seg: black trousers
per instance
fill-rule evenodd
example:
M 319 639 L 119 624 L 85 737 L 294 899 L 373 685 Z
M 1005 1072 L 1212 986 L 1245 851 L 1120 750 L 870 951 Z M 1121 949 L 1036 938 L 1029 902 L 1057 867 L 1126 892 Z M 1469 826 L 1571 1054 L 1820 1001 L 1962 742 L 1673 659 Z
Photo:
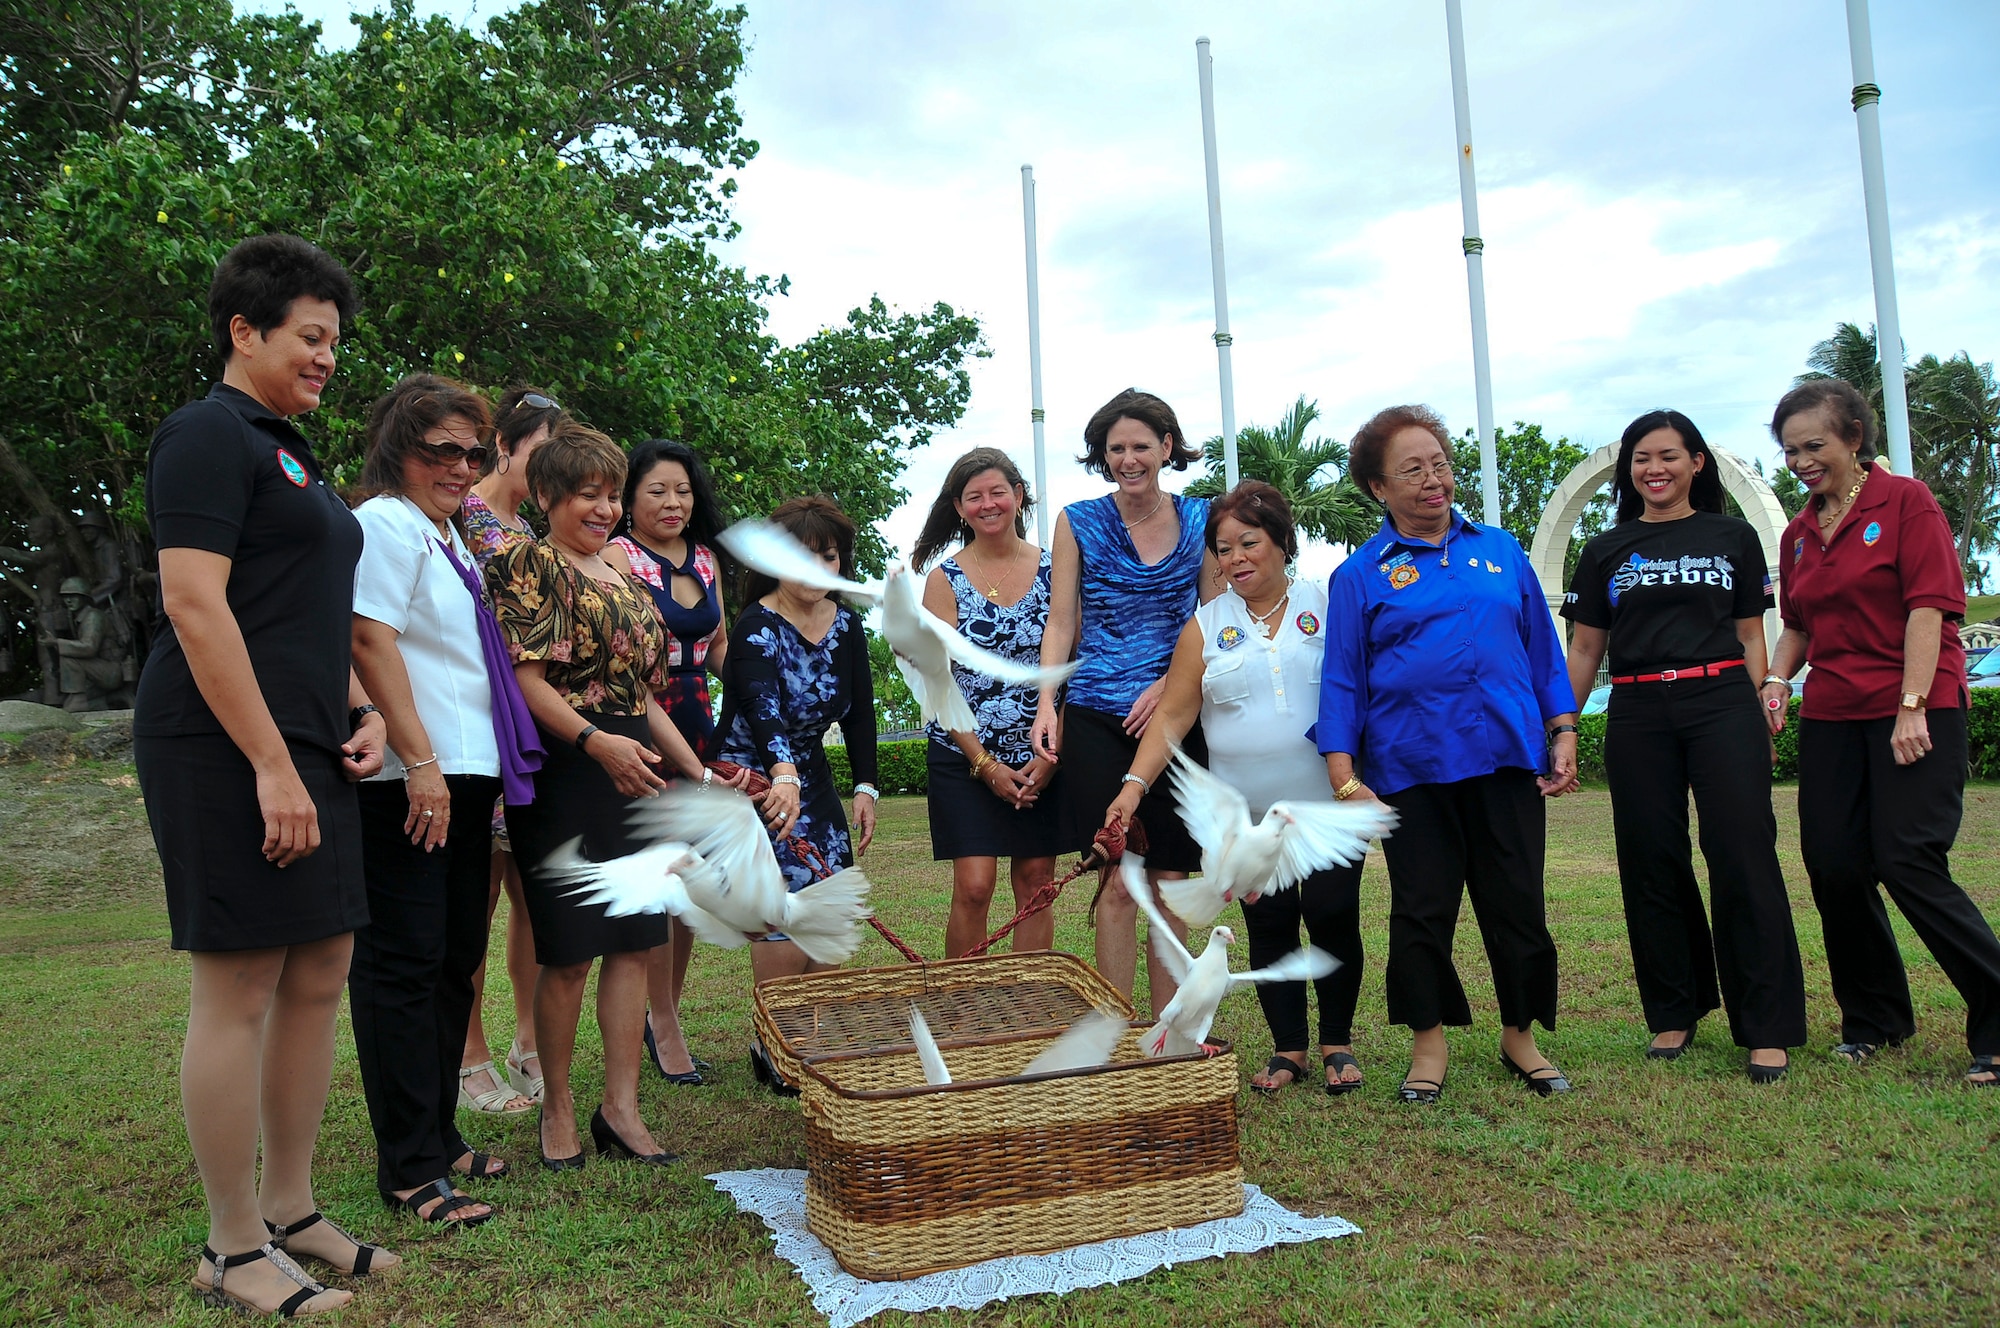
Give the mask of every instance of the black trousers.
M 1750 681 L 1740 669 L 1715 678 L 1615 686 L 1608 711 L 1605 747 L 1622 894 L 1637 983 L 1649 1031 L 1685 1030 L 1718 1005 L 1718 990 L 1736 1044 L 1746 1047 L 1793 1047 L 1806 1042 L 1806 1020 L 1802 965 L 1776 846 L 1768 731 Z M 1709 881 L 1714 932 L 1693 870 L 1688 818 L 1690 788 L 1699 814 L 1700 841 Z
M 1389 1021 L 1421 1031 L 1443 1024 L 1469 1026 L 1471 1009 L 1451 956 L 1461 899 L 1469 894 L 1492 970 L 1500 1012 L 1505 1026 L 1525 1031 L 1536 1021 L 1553 1030 L 1557 1004 L 1557 955 L 1545 918 L 1544 879 L 1547 813 L 1533 773 L 1511 768 L 1452 783 L 1416 785 L 1383 797 L 1401 815 L 1398 827 L 1382 844 L 1392 886 L 1387 984 Z
M 473 999 L 472 978 L 486 952 L 492 806 L 501 788 L 497 777 L 446 776 L 452 809 L 445 844 L 428 854 L 403 832 L 409 802 L 401 780 L 360 784 L 363 858 L 371 921 L 356 933 L 348 987 L 360 1073 L 378 1151 L 378 1185 L 384 1189 L 409 1189 L 447 1176 L 451 1162 L 470 1148 L 455 1128 L 458 1075 Z
M 1950 875 L 1949 854 L 1960 825 L 1968 758 L 1966 716 L 1962 709 L 1938 709 L 1926 715 L 1934 750 L 1910 766 L 1896 766 L 1889 746 L 1894 719 L 1862 721 L 1802 720 L 1799 737 L 1799 812 L 1802 851 L 1821 920 L 1834 996 L 1842 1011 L 1842 1040 L 1881 1044 L 1905 1039 L 1916 1031 L 1907 975 L 1877 883 L 1887 891 L 1967 1003 L 1966 1040 L 1973 1055 L 2000 1054 L 2000 943 L 1987 919 Z
M 1314 981 L 1320 1012 L 1320 1046 L 1348 1045 L 1364 967 L 1364 953 L 1359 922 L 1359 892 L 1363 863 L 1316 872 L 1292 889 L 1265 894 L 1256 901 L 1243 903 L 1251 968 L 1263 968 L 1299 948 L 1302 921 L 1309 942 L 1341 962 L 1333 972 Z M 1303 1051 L 1307 1048 L 1308 1028 L 1306 982 L 1258 983 L 1257 996 L 1273 1037 L 1274 1051 Z

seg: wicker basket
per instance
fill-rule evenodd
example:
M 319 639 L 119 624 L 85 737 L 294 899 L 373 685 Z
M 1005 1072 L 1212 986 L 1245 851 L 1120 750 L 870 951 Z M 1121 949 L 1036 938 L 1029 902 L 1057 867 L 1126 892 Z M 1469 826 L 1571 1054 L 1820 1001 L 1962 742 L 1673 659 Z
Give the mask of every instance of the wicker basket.
M 955 1082 L 931 1087 L 906 1039 L 902 1050 L 812 1056 L 804 1065 L 803 1100 L 809 1162 L 807 1224 L 848 1272 L 873 1280 L 897 1280 L 1005 1256 L 1035 1253 L 1239 1214 L 1245 1202 L 1237 1149 L 1237 1067 L 1233 1054 L 1147 1059 L 1133 1030 L 1122 1039 L 1111 1063 L 1090 1069 L 1019 1077 L 1019 1071 L 1054 1039 L 1052 1033 L 940 1042 Z
M 1036 1032 L 1060 1032 L 1088 1009 L 1101 1008 L 1132 1018 L 1133 1005 L 1086 963 L 1067 953 L 1042 951 L 913 965 L 835 971 L 766 981 L 757 985 L 752 1020 L 776 1070 L 795 1084 L 803 1081 L 802 1060 L 811 1056 L 910 1045 L 909 1006 L 915 1002 L 939 1042 Z

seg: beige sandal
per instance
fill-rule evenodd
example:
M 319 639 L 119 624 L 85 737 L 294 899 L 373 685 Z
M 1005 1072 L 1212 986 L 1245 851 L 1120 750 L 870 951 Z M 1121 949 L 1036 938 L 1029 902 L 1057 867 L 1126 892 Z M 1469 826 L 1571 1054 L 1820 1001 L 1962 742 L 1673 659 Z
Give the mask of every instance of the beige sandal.
M 458 1105 L 460 1109 L 467 1109 L 484 1114 L 507 1116 L 523 1114 L 534 1109 L 536 1103 L 503 1081 L 491 1059 L 476 1065 L 461 1068 L 458 1073 L 460 1082 Z M 495 1084 L 494 1088 L 476 1093 L 469 1091 L 466 1080 L 483 1072 L 487 1074 Z
M 540 1059 L 537 1051 L 522 1051 L 517 1035 L 505 1059 L 507 1080 L 515 1091 L 537 1104 L 543 1102 L 544 1086 L 544 1077 L 539 1073 L 528 1075 L 525 1066 L 531 1060 L 535 1062 L 539 1071 Z

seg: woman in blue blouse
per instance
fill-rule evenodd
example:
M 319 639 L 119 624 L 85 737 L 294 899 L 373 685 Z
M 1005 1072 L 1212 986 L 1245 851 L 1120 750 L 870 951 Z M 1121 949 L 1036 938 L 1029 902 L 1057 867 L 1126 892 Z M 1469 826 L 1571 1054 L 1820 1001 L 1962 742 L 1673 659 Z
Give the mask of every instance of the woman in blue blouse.
M 627 532 L 608 542 L 605 560 L 634 576 L 649 592 L 666 630 L 667 649 L 663 660 L 664 684 L 654 699 L 699 756 L 707 756 L 714 730 L 707 674 L 720 673 L 728 648 L 720 588 L 720 566 L 711 546 L 722 522 L 709 476 L 698 455 L 684 443 L 651 438 L 632 449 L 624 492 Z M 677 1015 L 692 948 L 693 934 L 685 926 L 674 926 L 670 943 L 649 954 L 646 1046 L 655 1068 L 669 1083 L 696 1087 L 706 1082 L 688 1050 Z
M 1536 1047 L 1531 1025 L 1555 1026 L 1557 955 L 1546 925 L 1544 900 L 1545 800 L 1576 787 L 1575 701 L 1545 596 L 1517 540 L 1500 528 L 1473 524 L 1454 509 L 1448 432 L 1427 406 L 1398 406 L 1377 413 L 1352 440 L 1349 471 L 1387 511 L 1382 531 L 1352 552 L 1331 577 L 1317 741 L 1338 798 L 1379 797 L 1400 813 L 1398 832 L 1383 844 L 1392 888 L 1387 989 L 1390 1020 L 1413 1029 L 1412 1067 L 1398 1094 L 1406 1102 L 1435 1103 L 1445 1082 L 1448 1054 L 1443 1025 L 1469 1026 L 1470 1008 L 1451 956 L 1460 900 L 1469 893 L 1492 969 L 1502 1021 L 1502 1065 L 1541 1096 L 1569 1091 L 1568 1082 Z
M 1054 763 L 1033 754 L 1029 741 L 1037 693 L 954 665 L 952 670 L 976 717 L 976 732 L 947 731 L 936 719 L 927 726 L 928 808 L 934 859 L 953 862 L 953 892 L 945 945 L 947 958 L 958 956 L 985 939 L 1000 856 L 1009 857 L 1012 893 L 1018 909 L 1051 880 L 1061 838 L 1055 800 L 1042 801 L 1051 784 Z M 961 546 L 926 576 L 925 608 L 983 648 L 1020 662 L 1038 663 L 1050 600 L 1051 556 L 1024 537 L 1032 501 L 1015 463 L 999 449 L 981 446 L 955 461 L 917 539 L 910 562 L 924 568 L 954 542 Z M 1053 913 L 1046 908 L 1026 919 L 1012 934 L 1013 950 L 1048 949 L 1053 941 Z
M 1051 606 L 1040 655 L 1045 666 L 1080 660 L 1059 713 L 1055 689 L 1042 690 L 1032 731 L 1034 754 L 1063 764 L 1062 844 L 1075 851 L 1086 851 L 1126 779 L 1142 735 L 1157 708 L 1176 642 L 1199 603 L 1215 593 L 1214 559 L 1204 548 L 1208 501 L 1163 492 L 1158 481 L 1166 466 L 1182 471 L 1199 453 L 1187 445 L 1172 407 L 1156 396 L 1129 388 L 1098 409 L 1085 429 L 1084 467 L 1115 484 L 1113 493 L 1065 507 L 1053 532 Z M 1137 974 L 1137 908 L 1109 870 L 1101 878 L 1095 956 L 1099 972 L 1129 996 Z M 1138 816 L 1148 840 L 1147 864 L 1151 879 L 1177 879 L 1199 868 L 1200 855 L 1163 786 L 1142 799 Z M 1151 1001 L 1156 1012 L 1171 1000 L 1177 985 L 1155 956 L 1148 955 Z M 1206 755 L 1197 728 L 1183 744 L 1197 761 Z
M 719 758 L 765 773 L 772 783 L 761 804 L 778 862 L 792 892 L 808 888 L 825 872 L 849 868 L 870 847 L 876 822 L 877 726 L 866 635 L 861 616 L 826 591 L 758 574 L 749 579 L 749 603 L 732 628 L 725 669 L 723 710 L 718 721 Z M 845 579 L 855 579 L 854 524 L 830 498 L 815 496 L 787 500 L 770 517 Z M 820 970 L 790 938 L 776 932 L 751 947 L 755 981 Z M 837 722 L 841 725 L 854 781 L 853 821 L 860 834 L 853 841 L 823 745 L 825 732 Z M 797 1092 L 778 1079 L 761 1047 L 752 1044 L 752 1069 L 776 1090 Z M 802 840 L 824 864 L 798 854 L 791 840 Z

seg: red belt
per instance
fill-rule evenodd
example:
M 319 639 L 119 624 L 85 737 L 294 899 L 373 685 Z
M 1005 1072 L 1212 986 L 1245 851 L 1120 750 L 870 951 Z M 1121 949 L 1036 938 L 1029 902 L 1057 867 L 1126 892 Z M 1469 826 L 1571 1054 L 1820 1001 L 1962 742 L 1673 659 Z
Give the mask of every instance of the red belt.
M 1612 684 L 1667 682 L 1685 679 L 1718 677 L 1725 670 L 1744 666 L 1745 660 L 1735 659 L 1704 665 L 1698 665 L 1666 670 L 1656 673 L 1611 677 Z

